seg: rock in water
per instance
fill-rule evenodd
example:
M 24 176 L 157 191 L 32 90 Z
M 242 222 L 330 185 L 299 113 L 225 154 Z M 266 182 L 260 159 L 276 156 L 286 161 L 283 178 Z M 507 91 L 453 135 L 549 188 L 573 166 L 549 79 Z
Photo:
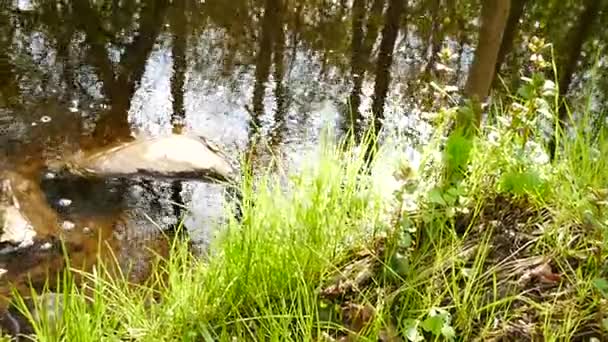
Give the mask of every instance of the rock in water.
M 17 199 L 13 191 L 10 179 L 5 179 L 0 180 L 0 240 L 3 246 L 0 250 L 0 255 L 14 250 L 31 246 L 34 243 L 33 238 L 37 235 L 29 221 L 22 212 Z
M 68 162 L 68 171 L 85 176 L 109 177 L 142 176 L 149 176 L 165 178 L 201 179 L 209 181 L 231 181 L 234 177 L 234 170 L 222 153 L 203 138 L 172 134 L 171 135 L 153 138 L 142 138 L 88 155 L 79 156 Z

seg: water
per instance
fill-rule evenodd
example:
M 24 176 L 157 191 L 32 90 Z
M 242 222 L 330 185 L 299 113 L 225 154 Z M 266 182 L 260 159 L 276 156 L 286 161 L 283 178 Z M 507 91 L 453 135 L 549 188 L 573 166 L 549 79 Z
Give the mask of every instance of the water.
M 372 108 L 381 114 L 387 134 L 424 143 L 432 129 L 424 120 L 425 114 L 451 102 L 428 85 L 430 81 L 456 89 L 464 85 L 475 47 L 479 6 L 476 1 L 447 1 L 445 6 L 425 5 L 412 1 L 397 14 L 386 9 L 399 1 L 326 0 L 312 1 L 251 0 L 225 1 L 49 1 L 0 1 L 0 169 L 13 172 L 30 186 L 20 194 L 24 206 L 49 234 L 36 245 L 46 247 L 25 256 L 0 256 L 0 267 L 9 271 L 0 278 L 0 294 L 7 294 L 7 282 L 12 282 L 24 290 L 27 273 L 38 283 L 63 266 L 61 253 L 56 247 L 57 237 L 65 238 L 77 263 L 93 260 L 100 251 L 98 241 L 106 241 L 123 260 L 140 262 L 134 278 L 145 277 L 145 261 L 140 246 L 149 245 L 165 250 L 157 232 L 173 225 L 184 215 L 189 234 L 198 245 L 206 245 L 223 218 L 224 187 L 193 181 L 180 183 L 146 179 L 93 181 L 56 179 L 44 173 L 45 165 L 82 149 L 86 150 L 136 136 L 180 132 L 204 136 L 220 145 L 235 160 L 256 141 L 255 166 L 262 169 L 274 155 L 295 170 L 316 147 L 323 128 L 330 127 L 338 135 L 348 127 L 362 128 L 371 120 L 368 114 Z M 537 24 L 531 18 L 542 15 L 535 6 L 523 15 L 522 31 Z M 525 55 L 525 36 L 523 32 L 512 48 Z M 440 57 L 441 49 L 449 49 L 451 57 Z M 174 202 L 182 202 L 188 210 L 181 210 Z

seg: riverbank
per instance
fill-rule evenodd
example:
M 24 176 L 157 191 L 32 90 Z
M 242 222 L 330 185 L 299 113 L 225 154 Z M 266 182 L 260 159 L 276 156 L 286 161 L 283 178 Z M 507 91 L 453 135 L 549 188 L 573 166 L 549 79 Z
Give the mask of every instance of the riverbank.
M 370 176 L 360 172 L 365 164 L 357 146 L 338 146 L 328 142 L 303 170 L 288 177 L 275 173 L 243 181 L 242 221 L 233 220 L 218 229 L 216 238 L 203 259 L 192 256 L 185 240 L 175 239 L 169 259 L 160 260 L 152 277 L 147 284 L 129 285 L 122 277 L 109 277 L 102 265 L 88 275 L 86 285 L 77 285 L 65 278 L 61 320 L 44 320 L 33 325 L 39 340 L 97 341 L 102 340 L 308 340 L 323 341 L 354 340 L 411 341 L 452 339 L 467 340 L 588 340 L 592 337 L 603 338 L 608 287 L 605 259 L 607 241 L 608 165 L 608 144 L 602 131 L 597 135 L 580 125 L 570 137 L 562 138 L 563 149 L 551 163 L 541 146 L 495 119 L 478 137 L 443 139 L 441 128 L 416 163 L 409 162 L 392 147 L 380 152 Z M 462 156 L 468 156 L 468 168 L 457 182 L 444 183 L 447 165 L 455 165 Z

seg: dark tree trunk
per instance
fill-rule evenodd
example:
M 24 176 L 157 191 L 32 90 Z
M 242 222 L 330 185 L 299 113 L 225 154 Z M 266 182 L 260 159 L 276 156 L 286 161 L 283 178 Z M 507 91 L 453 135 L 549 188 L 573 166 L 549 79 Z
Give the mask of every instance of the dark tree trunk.
M 169 0 L 155 0 L 157 1 L 147 3 L 142 10 L 138 34 L 130 45 L 127 46 L 122 56 L 119 68 L 120 70 L 117 81 L 119 85 L 129 94 L 133 94 L 137 85 L 140 81 L 145 69 L 146 62 L 163 25 L 166 9 L 168 8 Z
M 289 78 L 293 69 L 296 58 L 297 51 L 299 38 L 299 33 L 301 32 L 302 20 L 302 13 L 303 7 L 302 3 L 299 3 L 294 14 L 294 21 L 292 33 L 290 38 L 292 46 L 291 47 L 289 66 L 288 67 L 287 78 Z
M 372 110 L 374 117 L 374 133 L 377 135 L 380 131 L 384 117 L 384 104 L 390 83 L 390 70 L 392 65 L 395 42 L 398 34 L 401 21 L 401 15 L 405 8 L 407 0 L 391 0 L 386 11 L 386 18 L 382 34 L 382 40 L 380 45 L 376 68 L 376 78 L 374 88 L 374 93 L 372 101 Z
M 519 27 L 519 22 L 522 16 L 527 0 L 512 0 L 512 2 L 505 30 L 498 54 L 496 64 L 495 70 L 495 74 L 498 75 L 507 55 L 510 53 Z
M 601 1 L 599 0 L 585 0 L 583 12 L 581 14 L 578 23 L 569 31 L 560 54 L 563 58 L 560 62 L 561 72 L 559 72 L 558 86 L 560 98 L 562 102 L 559 111 L 559 119 L 560 125 L 563 125 L 569 115 L 564 101 L 574 74 L 582 49 L 583 45 L 589 36 L 599 10 Z
M 481 109 L 479 104 L 486 99 L 489 94 L 491 85 L 494 79 L 498 54 L 505 29 L 510 9 L 510 0 L 485 0 L 482 5 L 481 16 L 481 24 L 477 47 L 475 51 L 474 59 L 468 77 L 464 93 L 474 104 L 475 115 L 472 123 L 477 129 L 481 122 Z
M 560 104 L 557 124 L 561 130 L 564 127 L 568 118 L 568 110 L 565 99 L 577 65 L 581 52 L 584 43 L 588 38 L 599 10 L 601 1 L 597 0 L 585 0 L 584 7 L 577 24 L 571 28 L 566 37 L 566 41 L 562 45 L 559 55 L 563 57 L 558 60 L 561 70 L 558 74 L 558 85 Z M 557 142 L 557 137 L 553 136 L 548 144 L 550 159 L 554 160 L 556 156 L 558 147 Z

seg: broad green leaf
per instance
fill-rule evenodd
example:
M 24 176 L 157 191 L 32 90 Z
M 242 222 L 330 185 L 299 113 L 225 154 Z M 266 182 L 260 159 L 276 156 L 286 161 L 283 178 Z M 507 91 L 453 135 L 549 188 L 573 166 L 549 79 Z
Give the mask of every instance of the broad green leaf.
M 421 325 L 424 330 L 431 333 L 436 336 L 440 335 L 443 327 L 444 325 L 444 321 L 443 317 L 439 315 L 434 315 L 436 316 L 430 316 L 428 317 L 423 321 Z
M 409 271 L 410 267 L 409 260 L 407 257 L 399 253 L 395 253 L 395 254 L 391 259 L 391 267 L 398 275 L 403 276 L 407 275 Z
M 447 204 L 443 197 L 440 189 L 438 188 L 433 188 L 428 194 L 428 199 L 430 203 L 437 204 L 445 206 Z
M 526 100 L 530 100 L 534 95 L 534 88 L 532 84 L 524 84 L 518 89 L 517 94 L 521 97 Z

